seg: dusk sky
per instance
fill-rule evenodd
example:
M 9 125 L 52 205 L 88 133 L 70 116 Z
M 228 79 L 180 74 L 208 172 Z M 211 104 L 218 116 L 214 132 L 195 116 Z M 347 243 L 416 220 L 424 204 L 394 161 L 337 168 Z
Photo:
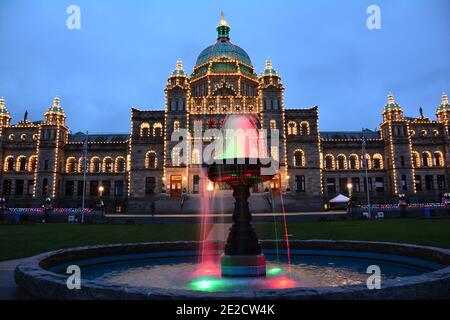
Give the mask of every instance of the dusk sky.
M 419 105 L 423 107 L 426 116 L 433 118 L 443 92 L 450 93 L 450 0 L 380 0 L 250 1 L 123 0 L 0 0 L 0 96 L 4 97 L 14 123 L 22 119 L 24 112 L 28 109 L 30 121 L 40 120 L 55 96 L 59 95 L 68 117 L 69 128 L 74 131 L 129 133 L 130 107 L 153 110 L 164 108 L 164 88 L 169 74 L 175 67 L 177 58 L 182 58 L 186 70 L 191 73 L 199 52 L 216 41 L 216 29 L 222 9 L 231 27 L 231 41 L 247 51 L 258 73 L 262 71 L 266 58 L 271 58 L 275 69 L 281 74 L 285 89 L 285 105 L 289 108 L 304 108 L 318 105 L 320 109 L 320 129 L 324 131 L 359 130 L 363 127 L 374 129 L 381 121 L 381 112 L 390 90 L 409 116 L 418 116 Z M 81 8 L 81 30 L 70 30 L 66 27 L 67 7 L 73 3 Z M 369 30 L 366 25 L 368 5 L 377 4 L 381 9 L 381 30 Z

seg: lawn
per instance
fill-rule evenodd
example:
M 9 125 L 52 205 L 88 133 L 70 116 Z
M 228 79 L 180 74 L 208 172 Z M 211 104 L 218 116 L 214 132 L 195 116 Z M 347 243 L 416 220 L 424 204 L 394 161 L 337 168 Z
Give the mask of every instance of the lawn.
M 6 260 L 25 257 L 48 251 L 64 248 L 87 245 L 160 241 L 199 240 L 199 224 L 158 224 L 136 225 L 81 225 L 53 224 L 45 225 L 37 224 L 35 225 L 0 225 L 0 260 Z M 450 248 L 450 220 L 395 219 L 380 221 L 347 221 L 325 222 L 302 222 L 288 223 L 288 231 L 291 239 L 322 239 L 384 241 L 419 244 Z M 275 239 L 275 224 L 255 224 L 258 236 L 262 239 Z M 284 239 L 284 224 L 277 223 L 277 230 L 278 238 Z
M 338 240 L 356 240 L 393 242 L 426 245 L 446 248 L 450 248 L 450 220 L 436 219 L 425 220 L 423 219 L 391 219 L 380 221 L 367 220 L 349 221 L 321 222 L 302 222 L 288 223 L 288 234 L 290 234 L 290 239 L 315 239 Z M 255 226 L 258 236 L 263 239 L 275 239 L 275 228 L 273 224 L 263 224 Z M 285 233 L 283 224 L 277 223 L 277 232 L 278 238 L 283 238 Z
M 199 240 L 199 225 L 195 224 L 161 224 L 131 225 L 87 225 L 65 224 L 37 224 L 33 225 L 0 225 L 0 261 L 25 257 L 48 251 L 86 245 L 144 242 L 166 241 L 189 240 Z

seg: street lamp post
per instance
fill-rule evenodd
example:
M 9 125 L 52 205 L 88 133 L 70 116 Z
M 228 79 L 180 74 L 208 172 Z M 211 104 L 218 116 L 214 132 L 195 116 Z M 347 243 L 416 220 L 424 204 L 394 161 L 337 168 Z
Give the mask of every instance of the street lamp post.
M 104 205 L 103 204 L 102 196 L 105 189 L 104 186 L 100 185 L 98 188 L 99 194 L 99 199 L 100 205 L 102 216 L 103 216 Z
M 347 186 L 349 193 L 348 209 L 348 213 L 352 212 L 351 211 L 352 199 L 352 195 L 353 187 L 352 183 L 348 183 Z
M 347 187 L 349 191 L 349 195 L 350 199 L 352 196 L 353 186 L 350 182 L 349 184 L 348 182 Z

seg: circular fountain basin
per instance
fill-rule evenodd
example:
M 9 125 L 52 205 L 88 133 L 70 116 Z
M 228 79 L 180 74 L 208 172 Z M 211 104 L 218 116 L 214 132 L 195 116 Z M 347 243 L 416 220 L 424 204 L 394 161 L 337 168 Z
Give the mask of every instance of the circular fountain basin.
M 262 241 L 263 251 L 267 260 L 267 277 L 258 279 L 244 278 L 229 279 L 220 277 L 220 260 L 223 244 L 217 243 L 207 246 L 213 248 L 205 253 L 203 264 L 199 262 L 198 249 L 200 244 L 196 242 L 133 244 L 87 247 L 56 251 L 29 258 L 16 268 L 16 283 L 32 297 L 47 299 L 247 299 L 389 299 L 450 298 L 450 250 L 402 244 L 366 242 L 309 240 L 311 241 L 291 241 L 291 264 L 287 263 L 282 242 Z M 67 268 L 72 264 L 81 268 L 81 290 L 71 290 L 67 288 Z M 368 266 L 378 266 L 381 271 L 381 290 L 368 290 L 366 283 Z

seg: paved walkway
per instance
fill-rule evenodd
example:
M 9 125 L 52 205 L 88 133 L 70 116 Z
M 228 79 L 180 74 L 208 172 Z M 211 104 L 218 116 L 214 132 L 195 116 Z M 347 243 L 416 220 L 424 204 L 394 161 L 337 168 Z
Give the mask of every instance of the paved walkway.
M 0 300 L 6 300 L 19 299 L 19 292 L 18 288 L 15 283 L 14 276 L 14 272 L 15 268 L 23 259 L 19 259 L 17 260 L 12 260 L 0 262 Z

